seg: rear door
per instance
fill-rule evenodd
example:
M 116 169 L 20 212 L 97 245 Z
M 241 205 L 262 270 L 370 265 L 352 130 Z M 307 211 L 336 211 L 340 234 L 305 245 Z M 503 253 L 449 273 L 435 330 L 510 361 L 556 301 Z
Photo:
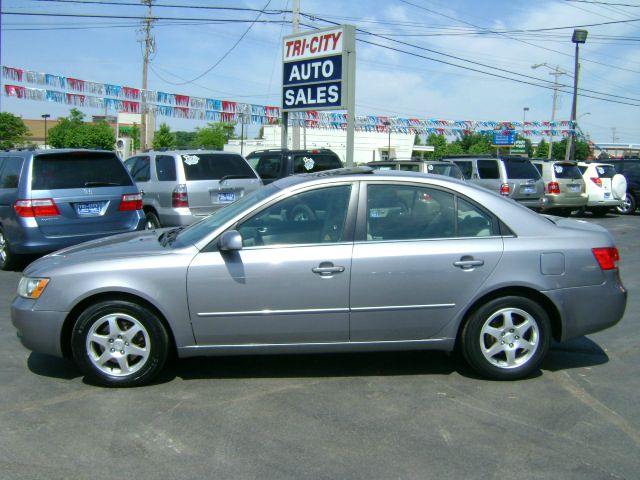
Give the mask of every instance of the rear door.
M 585 191 L 584 181 L 581 172 L 575 163 L 565 162 L 556 162 L 551 167 L 553 170 L 553 176 L 558 184 L 560 192 L 566 199 L 580 198 L 582 193 Z
M 254 171 L 243 157 L 237 154 L 227 153 L 186 153 L 179 155 L 187 188 L 190 209 L 193 215 L 207 215 L 233 202 L 248 193 L 261 187 L 262 183 Z
M 115 154 L 108 152 L 77 151 L 51 154 L 34 155 L 31 177 L 31 194 L 29 200 L 44 200 L 44 205 L 51 205 L 51 215 L 36 216 L 35 219 L 41 232 L 46 236 L 61 236 L 106 233 L 116 233 L 135 229 L 139 221 L 137 210 L 120 211 L 123 194 L 137 194 L 138 190 L 121 162 Z
M 508 183 L 510 187 L 510 197 L 518 201 L 529 200 L 534 200 L 544 197 L 544 183 L 538 171 L 528 158 L 505 158 L 503 161 L 505 168 Z

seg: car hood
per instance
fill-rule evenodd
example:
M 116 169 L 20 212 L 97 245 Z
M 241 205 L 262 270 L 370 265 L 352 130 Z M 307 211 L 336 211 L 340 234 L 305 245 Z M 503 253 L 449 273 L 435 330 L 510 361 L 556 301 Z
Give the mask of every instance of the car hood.
M 169 246 L 163 246 L 157 238 L 167 229 L 162 230 L 144 231 L 127 233 L 103 238 L 68 247 L 45 256 L 31 263 L 24 271 L 25 276 L 43 270 L 57 267 L 68 266 L 73 264 L 106 261 L 115 261 L 119 259 L 130 260 L 154 256 L 172 255 L 177 252 Z M 193 250 L 193 253 L 197 253 L 197 248 L 189 247 L 180 251 Z

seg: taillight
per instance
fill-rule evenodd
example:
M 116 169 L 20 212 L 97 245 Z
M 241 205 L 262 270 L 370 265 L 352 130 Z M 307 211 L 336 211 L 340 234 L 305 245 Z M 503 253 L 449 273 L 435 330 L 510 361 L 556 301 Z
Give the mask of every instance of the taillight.
M 60 215 L 58 208 L 53 199 L 44 199 L 26 200 L 22 199 L 16 200 L 13 206 L 18 216 L 23 217 L 47 217 Z
M 504 196 L 509 196 L 510 192 L 510 187 L 508 183 L 502 183 L 500 187 L 500 194 Z
M 189 205 L 188 201 L 187 186 L 184 184 L 178 184 L 174 189 L 172 193 L 172 208 L 188 207 Z
M 142 194 L 123 194 L 121 200 L 120 206 L 119 207 L 119 211 L 127 211 L 142 210 Z
M 610 270 L 618 268 L 617 262 L 619 261 L 619 253 L 617 247 L 605 247 L 603 248 L 593 248 L 592 251 L 599 265 L 602 270 Z
M 600 178 L 598 177 L 590 177 L 591 181 L 597 185 L 598 187 L 602 187 L 602 182 Z
M 549 182 L 548 185 L 548 190 L 547 190 L 549 194 L 560 194 L 560 190 L 559 183 L 557 182 Z

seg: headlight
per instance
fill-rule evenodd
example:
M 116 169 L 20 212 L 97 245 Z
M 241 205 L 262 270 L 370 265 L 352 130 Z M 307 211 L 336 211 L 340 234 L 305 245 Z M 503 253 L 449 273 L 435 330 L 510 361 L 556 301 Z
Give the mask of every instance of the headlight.
M 31 299 L 35 299 L 39 298 L 45 289 L 50 280 L 47 278 L 38 278 L 22 277 L 19 283 L 18 288 L 17 294 L 22 297 Z

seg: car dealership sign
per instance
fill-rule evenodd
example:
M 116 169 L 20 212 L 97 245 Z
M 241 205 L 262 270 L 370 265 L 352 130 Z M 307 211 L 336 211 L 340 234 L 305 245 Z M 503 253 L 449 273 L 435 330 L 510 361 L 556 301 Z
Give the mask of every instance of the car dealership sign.
M 283 40 L 283 111 L 330 110 L 338 110 L 347 109 L 348 96 L 354 89 L 349 87 L 349 82 L 354 82 L 355 74 L 352 61 L 348 61 L 348 55 L 355 52 L 355 28 L 344 25 L 336 27 L 287 36 Z

